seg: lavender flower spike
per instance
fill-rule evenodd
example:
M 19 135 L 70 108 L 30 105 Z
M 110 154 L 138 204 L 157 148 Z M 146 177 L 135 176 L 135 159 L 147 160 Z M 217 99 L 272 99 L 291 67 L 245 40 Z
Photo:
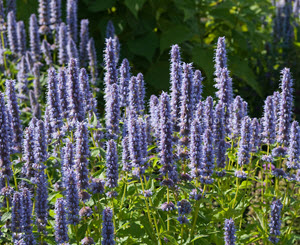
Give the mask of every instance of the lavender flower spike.
M 293 121 L 290 132 L 289 141 L 288 156 L 287 167 L 290 168 L 298 169 L 300 166 L 300 129 L 299 124 L 297 121 Z
M 63 118 L 67 118 L 68 114 L 68 100 L 67 81 L 67 72 L 66 68 L 61 68 L 59 69 L 58 78 L 58 90 L 60 102 L 61 107 L 62 115 Z
M 278 124 L 279 129 L 277 133 L 277 142 L 283 144 L 287 144 L 290 127 L 292 118 L 293 98 L 293 82 L 289 68 L 284 68 L 282 71 L 281 86 L 280 84 L 281 90 L 281 94 L 279 112 L 279 126 Z
M 12 128 L 13 134 L 13 144 L 17 152 L 21 152 L 23 135 L 22 126 L 20 118 L 20 113 L 15 90 L 15 81 L 13 80 L 7 80 L 5 84 L 6 85 L 6 89 L 7 105 L 8 112 L 11 116 L 12 120 L 11 125 L 8 125 Z
M 11 50 L 14 54 L 17 54 L 18 52 L 18 45 L 17 28 L 17 24 L 15 19 L 15 15 L 13 11 L 12 11 L 8 13 L 7 18 L 7 28 L 8 34 L 9 46 Z
M 190 159 L 191 163 L 190 163 L 189 167 L 191 170 L 191 177 L 194 178 L 199 177 L 201 173 L 201 169 L 202 149 L 202 132 L 203 130 L 199 121 L 196 117 L 192 123 L 191 130 L 191 134 L 190 153 Z
M 160 142 L 159 140 L 160 147 L 159 145 L 160 153 L 160 161 L 163 166 L 160 170 L 163 175 L 173 180 L 173 182 L 176 182 L 177 176 L 177 175 L 173 162 L 173 127 L 172 123 L 170 103 L 168 94 L 163 92 L 160 98 L 160 103 L 159 107 L 160 115 L 160 121 L 159 125 L 160 131 Z
M 139 115 L 140 109 L 140 98 L 139 87 L 138 83 L 137 78 L 133 76 L 130 81 L 129 86 L 129 109 L 131 114 L 136 116 Z
M 237 95 L 233 102 L 230 113 L 231 113 L 230 122 L 231 132 L 231 136 L 232 138 L 236 138 L 239 137 L 240 133 L 241 125 L 242 118 L 244 117 L 243 108 L 243 101 L 241 97 Z
M 54 68 L 50 68 L 48 71 L 48 89 L 47 100 L 50 118 L 50 122 L 53 132 L 52 138 L 56 138 L 57 133 L 61 130 L 62 125 L 62 114 L 59 96 L 58 91 L 58 82 L 55 70 Z
M 44 173 L 44 169 L 42 168 L 36 173 L 36 177 L 35 181 L 36 187 L 35 208 L 36 218 L 36 222 L 38 229 L 39 232 L 44 232 L 47 224 L 48 216 L 48 199 L 47 201 L 48 195 L 48 184 L 46 174 Z
M 193 98 L 195 105 L 194 112 L 197 108 L 197 105 L 200 100 L 201 102 L 202 94 L 202 86 L 203 88 L 202 82 L 204 78 L 203 78 L 200 70 L 196 70 L 194 74 L 194 79 L 193 77 L 194 82 L 193 87 L 194 98 Z
M 40 28 L 39 29 L 39 33 L 43 35 L 47 35 L 48 34 L 50 30 L 48 26 L 49 24 L 50 13 L 49 10 L 49 4 L 48 0 L 39 0 L 39 6 L 38 10 L 39 16 L 39 24 Z
M 7 13 L 12 12 L 10 11 L 14 12 L 15 15 L 16 13 L 16 0 L 7 0 L 6 3 L 6 7 Z
M 72 59 L 74 59 L 79 60 L 79 56 L 78 51 L 76 45 L 76 44 L 71 37 L 70 39 L 69 37 L 67 48 L 69 60 Z
M 12 212 L 11 223 L 11 231 L 17 233 L 21 233 L 22 231 L 22 221 L 23 213 L 22 198 L 21 193 L 17 192 L 15 192 L 13 198 Z
M 92 79 L 92 84 L 95 84 L 96 80 L 98 76 L 97 65 L 97 58 L 95 46 L 94 39 L 92 38 L 91 37 L 88 43 L 87 48 L 87 49 L 89 60 L 89 67 Z
M 114 140 L 110 140 L 107 142 L 106 161 L 106 168 L 107 166 L 106 175 L 106 186 L 110 187 L 108 188 L 113 188 L 118 186 L 118 177 L 119 179 L 118 170 L 118 161 L 117 148 L 116 144 Z
M 51 65 L 53 63 L 52 58 L 51 51 L 51 47 L 49 43 L 44 39 L 41 46 L 41 50 L 44 55 L 45 60 L 47 65 Z
M 129 91 L 130 73 L 130 68 L 129 63 L 127 59 L 124 59 L 119 69 L 120 76 L 119 79 L 120 98 L 120 106 L 123 107 L 129 106 L 129 99 L 128 101 Z
M 113 217 L 113 213 L 111 209 L 110 208 L 106 208 L 103 210 L 102 232 L 103 241 L 102 239 L 102 245 L 113 245 L 115 244 L 114 233 L 114 227 L 112 219 Z
M 58 244 L 60 244 L 67 243 L 69 239 L 68 234 L 68 229 L 66 219 L 66 217 L 65 202 L 63 198 L 59 198 L 56 200 L 55 207 L 55 239 Z
M 88 28 L 89 22 L 87 19 L 83 19 L 82 21 L 81 19 L 80 36 L 80 49 L 79 47 L 80 61 L 81 67 L 83 67 L 87 65 L 87 60 L 88 56 L 86 55 L 88 42 L 89 40 L 89 30 Z
M 138 98 L 139 96 L 139 108 L 141 114 L 143 112 L 145 108 L 144 104 L 145 94 L 145 87 L 143 75 L 142 73 L 138 73 L 136 79 L 137 79 L 139 95 Z
M 78 27 L 77 20 L 78 22 L 77 15 L 77 0 L 67 0 L 67 23 L 69 38 L 74 40 L 75 43 L 77 43 L 78 37 Z
M 51 30 L 56 30 L 56 28 L 60 25 L 61 21 L 61 0 L 50 0 L 50 26 Z
M 183 138 L 181 140 L 181 144 L 186 146 L 187 144 L 188 146 L 188 137 L 190 133 L 190 126 L 192 121 L 193 113 L 192 115 L 193 103 L 194 103 L 193 98 L 193 75 L 192 64 L 188 64 L 184 63 L 183 66 L 183 76 L 181 90 L 181 97 L 180 118 L 180 134 Z
M 7 179 L 8 182 L 10 178 L 13 174 L 11 167 L 10 154 L 10 144 L 8 144 L 9 140 L 9 128 L 7 115 L 6 108 L 4 100 L 4 95 L 0 91 L 0 140 L 1 138 L 0 145 L 0 176 Z
M 250 143 L 252 146 L 252 152 L 257 152 L 259 147 L 260 147 L 261 141 L 261 126 L 258 121 L 257 118 L 253 118 L 251 123 L 252 133 L 250 141 Z
M 270 222 L 269 225 L 270 229 L 270 233 L 269 240 L 273 243 L 275 244 L 279 242 L 279 239 L 276 237 L 280 235 L 281 221 L 281 213 L 283 205 L 282 204 L 280 200 L 273 199 L 271 206 Z
M 224 233 L 224 237 L 225 245 L 234 245 L 236 240 L 235 231 L 235 227 L 234 222 L 232 218 L 228 219 L 226 219 L 225 222 L 224 228 L 225 232 Z
M 225 37 L 219 37 L 218 40 L 217 47 L 215 55 L 215 74 L 217 78 L 220 78 L 221 73 L 221 69 L 227 67 L 227 59 L 226 48 Z
M 82 103 L 83 97 L 82 93 L 80 89 L 80 85 L 78 77 L 78 70 L 77 61 L 74 59 L 70 59 L 68 70 L 67 90 L 68 92 L 68 100 L 69 108 L 68 106 L 69 116 L 68 120 L 69 119 L 71 123 L 75 123 L 76 121 L 80 122 L 84 120 L 85 114 L 84 108 Z
M 204 130 L 203 139 L 202 158 L 202 165 L 201 163 L 202 168 L 200 181 L 205 184 L 211 184 L 213 181 L 213 179 L 211 179 L 212 173 L 213 175 L 214 163 L 214 159 L 213 140 L 213 135 L 212 131 L 208 128 Z
M 112 139 L 116 139 L 118 137 L 119 129 L 120 112 L 119 95 L 119 89 L 117 84 L 111 84 L 113 85 L 109 85 L 110 95 L 107 99 L 105 106 L 106 108 L 106 117 L 105 115 L 106 121 L 106 131 L 107 129 L 108 138 Z
M 20 57 L 24 55 L 25 55 L 26 49 L 26 35 L 25 26 L 23 21 L 18 21 L 17 26 L 17 31 L 18 47 L 18 53 Z
M 116 58 L 115 53 L 114 42 L 112 38 L 108 38 L 107 40 L 106 38 L 106 47 L 104 52 L 105 56 L 104 54 L 105 67 L 104 68 L 106 72 L 105 73 L 104 81 L 105 85 L 105 91 L 106 97 L 108 94 L 108 89 L 109 85 L 117 83 L 117 75 L 118 77 L 116 66 Z
M 220 101 L 215 108 L 214 123 L 214 129 L 215 146 L 216 162 L 218 167 L 223 168 L 225 167 L 226 163 L 226 154 L 225 156 L 226 150 L 225 131 L 225 127 L 224 106 Z
M 174 127 L 174 129 L 177 133 L 179 130 L 179 123 L 178 119 L 180 118 L 180 110 L 181 90 L 182 70 L 181 62 L 180 49 L 178 45 L 173 45 L 170 52 L 171 58 L 170 77 L 171 75 L 171 108 Z
M 263 130 L 262 134 L 263 138 L 263 142 L 266 144 L 272 144 L 275 142 L 276 134 L 275 130 L 276 128 L 274 112 L 274 108 L 273 101 L 271 96 L 268 96 L 265 102 L 264 109 L 263 126 Z
M 46 168 L 44 164 L 44 162 L 48 159 L 47 146 L 47 141 L 44 122 L 41 120 L 39 120 L 36 124 L 34 135 L 34 141 L 35 139 L 34 146 L 34 153 L 35 163 L 34 167 L 39 170 L 43 170 Z
M 87 189 L 89 185 L 88 182 L 89 181 L 88 174 L 88 159 L 87 159 L 90 155 L 89 147 L 88 142 L 89 144 L 87 125 L 83 122 L 78 124 L 78 127 L 75 134 L 76 140 L 76 146 L 75 161 L 76 171 L 78 182 L 78 186 L 79 190 Z
M 58 46 L 59 44 L 58 55 L 59 63 L 62 65 L 67 63 L 69 58 L 68 57 L 67 49 L 66 48 L 68 43 L 67 34 L 67 28 L 65 24 L 65 23 L 62 22 L 59 27 L 58 34 Z
M 213 131 L 214 119 L 214 113 L 213 102 L 213 98 L 210 96 L 208 96 L 205 101 L 204 112 L 204 116 L 205 114 L 204 120 L 205 128 L 209 128 L 212 132 Z
M 66 188 L 66 206 L 67 210 L 68 224 L 70 224 L 75 225 L 79 223 L 79 208 L 80 210 L 79 203 L 79 196 L 78 192 L 76 175 L 72 169 L 69 169 L 65 170 L 65 175 L 64 185 Z
M 39 35 L 37 19 L 35 14 L 32 14 L 30 17 L 30 25 L 29 29 L 30 39 L 30 50 L 33 57 L 32 57 L 35 63 L 37 61 L 40 59 L 41 50 L 40 52 L 40 37 Z
M 239 144 L 238 155 L 238 164 L 241 166 L 249 163 L 250 158 L 250 154 L 252 147 L 249 142 L 252 134 L 251 121 L 251 119 L 247 116 L 243 118 L 241 128 L 241 136 Z
M 28 244 L 32 244 L 32 245 L 36 244 L 34 238 L 32 230 L 33 230 L 32 223 L 32 204 L 31 195 L 30 191 L 26 188 L 23 188 L 22 193 L 22 206 L 24 211 L 22 217 L 22 231 L 24 232 L 24 236 L 23 238 L 27 245 Z M 25 211 L 26 209 L 26 213 Z
M 28 95 L 28 79 L 27 81 L 28 75 L 27 76 L 28 71 L 28 67 L 24 55 L 21 59 L 21 60 L 18 65 L 19 70 L 17 75 L 18 87 L 19 96 L 21 100 L 26 100 Z

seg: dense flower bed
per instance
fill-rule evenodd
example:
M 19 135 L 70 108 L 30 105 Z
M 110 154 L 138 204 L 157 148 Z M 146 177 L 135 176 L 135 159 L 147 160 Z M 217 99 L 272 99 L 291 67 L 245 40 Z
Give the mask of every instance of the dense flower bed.
M 215 86 L 217 90 L 215 97 L 202 98 L 202 73 L 191 64 L 182 62 L 179 45 L 172 45 L 170 53 L 170 92 L 163 92 L 158 96 L 152 95 L 148 104 L 145 97 L 145 83 L 142 73 L 132 76 L 128 60 L 120 56 L 120 45 L 112 23 L 108 23 L 106 45 L 104 53 L 104 88 L 105 116 L 100 115 L 95 95 L 100 81 L 94 43 L 88 32 L 88 20 L 81 20 L 80 34 L 77 25 L 77 0 L 67 0 L 66 24 L 62 21 L 61 0 L 39 0 L 39 18 L 33 14 L 30 18 L 29 34 L 30 48 L 26 46 L 26 34 L 23 21 L 16 22 L 14 1 L 7 1 L 6 15 L 0 0 L 1 44 L 1 60 L 2 77 L 5 93 L 0 93 L 0 115 L 1 239 L 1 244 L 105 244 L 266 244 L 270 243 L 291 244 L 299 239 L 300 132 L 299 122 L 293 120 L 293 82 L 290 70 L 286 68 L 282 70 L 280 91 L 266 98 L 263 117 L 251 118 L 248 114 L 247 102 L 233 93 L 232 82 L 227 65 L 225 37 L 219 38 L 215 55 Z

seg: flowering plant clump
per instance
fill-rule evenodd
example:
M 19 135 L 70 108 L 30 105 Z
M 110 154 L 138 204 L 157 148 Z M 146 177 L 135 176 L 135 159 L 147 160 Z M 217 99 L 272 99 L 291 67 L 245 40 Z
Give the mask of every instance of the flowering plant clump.
M 24 30 L 24 21 L 17 22 L 15 5 L 9 1 L 6 13 L 0 0 L 0 20 L 8 23 L 1 25 L 0 68 L 3 90 L 0 94 L 0 244 L 102 244 L 106 245 L 125 244 L 291 244 L 299 242 L 300 178 L 300 127 L 293 114 L 293 81 L 290 69 L 283 68 L 279 91 L 266 98 L 262 118 L 253 118 L 249 115 L 247 102 L 233 92 L 234 78 L 230 77 L 230 67 L 227 63 L 226 38 L 220 36 L 215 53 L 215 78 L 217 93 L 213 96 L 203 97 L 205 71 L 195 70 L 192 63 L 184 63 L 181 58 L 180 47 L 175 44 L 170 49 L 170 90 L 152 96 L 147 102 L 146 89 L 147 81 L 141 73 L 133 74 L 129 61 L 120 54 L 120 44 L 112 22 L 108 21 L 103 62 L 98 62 L 93 38 L 89 37 L 88 20 L 82 20 L 78 26 L 77 0 L 67 0 L 65 23 L 63 21 L 60 0 L 39 0 L 39 15 L 32 14 L 29 21 L 29 33 Z M 103 81 L 103 98 L 96 97 Z M 103 74 L 98 64 L 103 64 Z M 25 41 L 29 36 L 29 46 Z

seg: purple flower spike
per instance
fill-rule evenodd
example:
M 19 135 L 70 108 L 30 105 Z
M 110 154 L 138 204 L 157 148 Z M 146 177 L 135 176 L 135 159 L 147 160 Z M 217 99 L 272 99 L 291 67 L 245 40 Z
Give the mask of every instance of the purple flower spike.
M 138 88 L 139 108 L 141 114 L 143 112 L 145 108 L 144 104 L 145 94 L 145 87 L 143 75 L 142 73 L 138 73 L 136 78 L 136 80 L 137 78 Z
M 195 106 L 194 110 L 198 109 L 197 108 L 197 105 L 202 98 L 202 86 L 203 88 L 202 82 L 204 78 L 203 78 L 200 70 L 196 70 L 194 74 L 194 76 L 193 81 L 194 79 L 193 91 L 194 95 L 192 96 L 195 98 L 193 98 Z
M 75 134 L 76 140 L 75 165 L 78 183 L 78 186 L 79 190 L 87 189 L 89 185 L 88 182 L 89 181 L 88 174 L 89 174 L 88 167 L 88 159 L 87 159 L 90 155 L 89 147 L 88 142 L 89 144 L 87 125 L 83 122 L 79 123 Z
M 276 237 L 279 236 L 280 236 L 281 232 L 280 233 L 281 223 L 281 213 L 283 205 L 282 204 L 280 200 L 273 199 L 271 206 L 270 223 L 269 222 L 270 231 L 269 240 L 273 243 L 275 244 L 279 242 L 279 238 Z
M 192 64 L 188 64 L 184 63 L 183 66 L 183 76 L 181 90 L 181 97 L 180 118 L 180 134 L 183 138 L 181 140 L 181 144 L 185 146 L 187 146 L 189 141 L 188 137 L 190 133 L 190 126 L 192 121 L 193 113 L 192 115 L 194 101 L 193 100 L 193 71 Z
M 68 97 L 67 84 L 67 72 L 66 68 L 61 68 L 59 69 L 58 78 L 58 90 L 60 102 L 62 114 L 63 118 L 67 118 L 68 114 L 68 100 L 67 95 Z
M 57 30 L 57 26 L 58 28 L 61 22 L 61 0 L 50 0 L 50 26 L 51 30 Z
M 68 224 L 75 225 L 79 223 L 79 208 L 80 210 L 79 203 L 79 198 L 77 185 L 77 181 L 75 172 L 71 169 L 69 169 L 65 171 L 66 176 L 65 177 L 65 181 L 64 185 L 66 188 L 66 204 L 68 221 L 67 222 Z
M 114 233 L 113 216 L 113 211 L 109 208 L 108 207 L 103 210 L 102 221 L 102 236 L 103 240 L 102 241 L 102 245 L 114 245 L 115 243 Z
M 241 97 L 240 96 L 236 96 L 236 98 L 234 99 L 230 113 L 231 113 L 230 123 L 232 138 L 236 138 L 239 137 L 240 133 L 242 119 L 244 116 L 243 105 L 243 101 Z
M 4 101 L 4 97 L 3 93 L 0 93 L 0 140 L 1 138 L 0 145 L 0 176 L 7 179 L 8 182 L 13 173 L 11 169 L 10 152 L 10 144 L 8 144 L 9 136 L 9 128 L 7 115 L 6 106 Z
M 226 156 L 225 154 L 227 149 L 226 145 L 225 136 L 225 126 L 224 109 L 224 105 L 220 102 L 219 102 L 216 107 L 215 111 L 214 120 L 214 130 L 215 146 L 216 162 L 218 167 L 223 168 L 225 167 L 226 163 Z
M 127 59 L 124 59 L 119 69 L 120 76 L 119 81 L 120 97 L 121 103 L 121 107 L 124 107 L 129 106 L 129 102 L 128 98 L 129 94 L 129 90 L 130 74 L 130 68 L 129 63 Z
M 13 80 L 7 80 L 5 84 L 6 84 L 6 88 L 7 106 L 7 110 L 11 117 L 12 118 L 11 125 L 8 126 L 12 128 L 13 134 L 13 140 L 12 138 L 14 148 L 16 152 L 21 152 L 22 147 L 23 133 L 22 126 L 20 118 L 20 113 L 15 90 L 15 81 Z
M 68 57 L 68 53 L 66 48 L 68 44 L 67 37 L 67 28 L 65 24 L 65 23 L 62 22 L 59 27 L 58 32 L 58 44 L 59 46 L 58 51 L 58 55 L 59 63 L 62 65 L 67 63 L 69 58 Z
M 31 195 L 30 191 L 26 188 L 23 188 L 22 191 L 22 206 L 24 211 L 22 217 L 22 231 L 24 232 L 24 236 L 23 238 L 27 245 L 28 244 L 32 244 L 32 245 L 36 244 L 35 239 L 34 241 L 32 222 L 32 204 Z
M 224 237 L 225 245 L 234 245 L 236 240 L 235 231 L 236 231 L 235 228 L 234 222 L 232 218 L 228 219 L 226 219 L 225 222 L 224 228 L 225 232 L 224 233 Z
M 78 8 L 77 4 L 77 0 L 67 0 L 67 23 L 69 38 L 70 39 L 74 40 L 75 43 L 77 43 L 78 37 L 78 27 L 77 20 L 78 22 L 77 16 L 77 12 Z
M 106 175 L 106 183 L 105 183 L 109 188 L 113 188 L 118 186 L 118 177 L 119 179 L 118 170 L 118 159 L 117 148 L 116 144 L 114 140 L 110 140 L 107 142 L 106 161 L 106 168 L 107 166 Z
M 104 81 L 105 85 L 105 93 L 107 97 L 109 92 L 108 89 L 109 85 L 117 83 L 118 73 L 117 74 L 116 63 L 116 58 L 115 53 L 114 42 L 112 38 L 108 38 L 107 40 L 106 38 L 106 47 L 104 52 L 105 56 L 104 54 L 105 67 L 104 68 L 106 72 L 105 73 Z
M 241 126 L 241 136 L 239 144 L 238 154 L 238 164 L 241 166 L 249 163 L 250 159 L 250 154 L 252 147 L 249 142 L 252 134 L 251 121 L 251 119 L 247 116 L 243 118 Z
M 18 43 L 17 28 L 17 24 L 15 18 L 15 13 L 12 11 L 8 13 L 7 18 L 7 26 L 8 38 L 10 50 L 15 54 L 17 54 L 19 50 L 18 49 Z
M 30 17 L 30 25 L 29 29 L 30 39 L 30 49 L 32 56 L 34 62 L 39 61 L 41 52 L 40 47 L 40 38 L 38 25 L 36 15 L 34 14 L 33 13 Z
M 39 6 L 38 10 L 39 16 L 39 24 L 40 28 L 39 29 L 39 33 L 43 35 L 47 35 L 49 32 L 50 31 L 49 24 L 50 13 L 49 8 L 49 4 L 48 0 L 39 0 Z
M 72 38 L 69 38 L 67 47 L 69 62 L 71 58 L 72 59 L 76 59 L 78 62 L 79 58 L 78 49 L 77 50 L 76 44 Z
M 212 131 L 208 128 L 204 130 L 203 139 L 202 158 L 202 168 L 200 181 L 205 184 L 210 184 L 214 181 L 213 180 L 211 177 L 213 173 L 214 165 L 214 155 L 213 144 L 214 142 L 213 135 Z
M 277 136 L 277 142 L 282 144 L 286 144 L 288 143 L 288 139 L 290 127 L 292 119 L 293 99 L 293 82 L 289 68 L 284 68 L 282 71 L 281 86 L 280 84 L 281 90 L 281 95 L 279 109 L 279 122 Z
M 289 139 L 288 156 L 287 167 L 289 168 L 298 169 L 300 166 L 300 129 L 299 124 L 297 121 L 293 121 L 291 127 Z
M 169 101 L 169 97 L 167 93 L 163 92 L 160 98 L 159 113 L 160 111 L 160 122 L 159 126 L 160 130 L 159 136 L 160 135 L 159 147 L 160 151 L 160 162 L 163 166 L 160 170 L 163 175 L 166 176 L 171 179 L 175 182 L 177 181 L 177 174 L 176 169 L 173 163 L 173 132 L 170 103 Z
M 190 153 L 190 160 L 191 162 L 189 166 L 191 170 L 191 177 L 194 178 L 199 177 L 201 174 L 201 169 L 202 149 L 202 135 L 203 129 L 198 119 L 196 118 L 195 118 L 192 123 L 191 130 L 191 134 Z
M 263 133 L 262 131 L 263 142 L 266 144 L 273 144 L 275 141 L 276 135 L 275 128 L 276 130 L 276 125 L 274 113 L 274 108 L 273 101 L 271 96 L 268 96 L 265 102 L 264 109 L 264 113 L 263 122 L 262 127 L 263 125 Z
M 174 127 L 174 131 L 178 132 L 180 128 L 179 126 L 180 110 L 181 90 L 182 71 L 181 60 L 180 51 L 180 47 L 177 45 L 173 45 L 170 52 L 171 60 L 170 74 L 171 78 L 171 108 Z
M 18 47 L 18 53 L 20 57 L 24 55 L 25 55 L 26 51 L 26 35 L 25 26 L 23 21 L 19 21 L 17 24 L 17 31 Z
M 213 98 L 210 96 L 208 96 L 205 101 L 204 110 L 204 116 L 205 114 L 204 121 L 205 127 L 207 130 L 207 128 L 213 131 L 214 119 L 214 113 L 213 102 Z
M 49 43 L 45 40 L 44 39 L 41 46 L 41 50 L 43 54 L 47 65 L 51 65 L 53 62 L 51 52 L 51 47 Z
M 81 66 L 85 66 L 87 65 L 88 57 L 86 54 L 87 50 L 87 47 L 89 39 L 89 30 L 88 28 L 89 22 L 87 19 L 83 19 L 82 21 L 81 19 L 80 36 L 80 46 L 79 50 Z
M 92 84 L 95 84 L 96 80 L 98 76 L 97 65 L 97 58 L 95 46 L 93 37 L 92 39 L 91 37 L 88 43 L 87 48 L 87 49 L 89 60 L 89 67 L 92 79 Z
M 116 139 L 118 137 L 119 131 L 120 112 L 119 95 L 119 89 L 117 84 L 111 84 L 109 88 L 110 92 L 110 96 L 105 99 L 107 99 L 105 107 L 106 107 L 106 129 L 108 134 L 108 138 L 112 139 Z
M 220 78 L 222 69 L 225 68 L 227 68 L 227 55 L 226 48 L 225 37 L 219 37 L 218 40 L 217 47 L 215 55 L 215 74 L 218 80 Z
M 65 202 L 63 198 L 59 198 L 56 200 L 55 207 L 55 239 L 58 244 L 60 244 L 67 243 L 69 239 L 68 234 L 68 229 L 66 219 L 66 217 Z
M 62 114 L 59 96 L 58 89 L 58 82 L 56 72 L 54 68 L 50 68 L 48 71 L 48 90 L 47 99 L 49 116 L 50 116 L 49 120 L 53 131 L 52 138 L 56 138 L 58 133 L 60 130 L 63 124 L 62 119 Z
M 250 143 L 252 146 L 252 152 L 257 152 L 261 144 L 261 126 L 258 121 L 257 118 L 253 118 L 251 123 L 252 133 L 250 141 Z
M 12 212 L 11 223 L 11 231 L 17 233 L 21 233 L 22 231 L 22 222 L 23 212 L 22 197 L 20 192 L 15 192 L 13 198 Z
M 138 114 L 139 116 L 140 108 L 139 85 L 136 77 L 132 76 L 129 85 L 129 106 L 130 112 L 131 114 L 136 116 L 136 118 Z
M 84 120 L 85 114 L 85 113 L 82 102 L 83 101 L 83 97 L 82 93 L 80 89 L 80 85 L 78 77 L 78 70 L 77 61 L 74 59 L 70 59 L 68 70 L 67 90 L 68 92 L 68 102 L 69 120 L 73 125 L 76 121 L 80 122 Z

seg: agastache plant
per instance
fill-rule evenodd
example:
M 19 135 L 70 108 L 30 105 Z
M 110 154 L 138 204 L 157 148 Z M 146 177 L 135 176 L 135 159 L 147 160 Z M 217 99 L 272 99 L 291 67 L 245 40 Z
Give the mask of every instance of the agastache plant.
M 22 190 L 22 207 L 24 211 L 22 213 L 22 232 L 24 232 L 24 236 L 23 238 L 26 243 L 26 244 L 30 244 L 34 245 L 36 243 L 33 235 L 32 218 L 32 205 L 31 194 L 29 190 L 30 189 L 24 188 Z
M 224 230 L 225 230 L 224 235 L 224 237 L 225 245 L 234 245 L 236 241 L 235 231 L 235 226 L 234 222 L 232 218 L 228 219 L 225 219 Z
M 109 208 L 108 207 L 103 210 L 102 219 L 102 236 L 103 240 L 102 241 L 102 245 L 114 245 L 115 243 L 114 233 L 113 216 L 113 211 Z
M 80 62 L 81 66 L 86 66 L 88 59 L 87 61 L 88 56 L 86 55 L 88 42 L 89 40 L 89 30 L 88 28 L 89 22 L 87 19 L 83 19 L 82 21 L 81 19 L 80 34 L 80 46 L 79 50 Z
M 61 109 L 62 115 L 63 118 L 67 118 L 68 114 L 68 100 L 67 81 L 67 70 L 64 68 L 60 68 L 58 74 L 58 91 Z
M 104 66 L 105 72 L 104 82 L 105 84 L 105 92 L 106 96 L 108 96 L 110 91 L 109 90 L 109 85 L 111 85 L 117 83 L 118 74 L 116 66 L 116 56 L 115 52 L 114 41 L 112 38 L 108 38 L 107 40 L 106 38 L 106 47 L 104 51 L 104 56 L 105 68 Z
M 89 67 L 92 79 L 91 81 L 94 85 L 98 76 L 97 65 L 97 58 L 95 46 L 93 37 L 92 39 L 91 37 L 88 43 L 87 48 L 87 49 L 89 61 Z
M 251 119 L 247 116 L 243 118 L 241 125 L 241 137 L 239 143 L 238 154 L 238 163 L 240 166 L 248 164 L 250 160 L 250 154 L 252 147 L 250 144 L 250 140 L 252 133 L 251 123 Z
M 138 88 L 139 108 L 141 115 L 142 113 L 143 112 L 145 108 L 144 104 L 145 94 L 146 93 L 145 90 L 144 78 L 142 73 L 138 73 L 140 74 L 137 74 L 136 79 L 138 84 Z
M 78 25 L 77 20 L 78 22 L 77 15 L 77 0 L 67 0 L 67 14 L 66 21 L 67 19 L 67 24 L 69 39 L 75 40 L 73 41 L 76 43 L 77 43 L 78 37 Z
M 14 54 L 18 54 L 18 43 L 17 28 L 17 24 L 15 18 L 15 13 L 12 11 L 8 13 L 7 18 L 7 28 L 8 36 L 9 46 L 11 50 Z
M 274 108 L 273 101 L 271 96 L 268 96 L 265 102 L 264 109 L 264 114 L 262 127 L 263 127 L 262 137 L 263 137 L 262 141 L 266 144 L 273 144 L 275 141 L 276 137 L 276 133 L 275 128 L 276 130 L 276 124 L 274 112 Z
M 270 231 L 269 240 L 274 244 L 278 243 L 279 242 L 279 238 L 277 238 L 278 235 L 279 237 L 281 233 L 280 228 L 281 230 L 281 213 L 283 205 L 282 204 L 280 200 L 278 198 L 276 201 L 275 197 L 271 204 L 270 223 L 269 222 Z
M 49 26 L 50 11 L 49 10 L 49 4 L 48 0 L 39 0 L 39 6 L 38 10 L 39 16 L 39 27 L 40 25 L 39 32 L 40 34 L 45 35 L 50 31 Z
M 107 142 L 106 161 L 106 186 L 110 188 L 113 188 L 118 186 L 118 177 L 119 179 L 118 170 L 118 159 L 117 148 L 116 144 L 114 140 L 110 140 Z
M 289 68 L 284 68 L 282 71 L 281 86 L 280 84 L 281 90 L 280 102 L 279 109 L 279 113 L 277 137 L 277 142 L 283 144 L 287 144 L 290 127 L 292 118 L 293 100 L 293 82 Z
M 68 59 L 68 55 L 66 47 L 68 43 L 67 32 L 67 28 L 65 24 L 65 23 L 62 22 L 59 27 L 58 30 L 58 55 L 59 63 L 62 65 L 67 63 L 69 58 Z
M 76 59 L 78 62 L 79 58 L 78 49 L 77 50 L 76 44 L 73 39 L 69 37 L 67 48 L 67 50 L 69 61 L 71 60 L 69 59 Z
M 8 126 L 12 128 L 13 133 L 13 137 L 12 141 L 13 143 L 14 149 L 16 152 L 20 152 L 22 148 L 22 144 L 23 134 L 22 126 L 20 118 L 20 112 L 17 100 L 17 98 L 15 90 L 15 81 L 13 80 L 7 80 L 5 84 L 6 85 L 6 89 L 7 105 L 8 112 L 11 116 L 11 124 Z
M 174 131 L 178 132 L 180 128 L 179 126 L 180 110 L 181 91 L 182 73 L 181 58 L 180 51 L 180 47 L 177 45 L 173 45 L 171 48 L 170 54 L 171 58 L 170 76 L 171 84 L 171 104 L 172 118 L 174 126 Z
M 66 218 L 65 201 L 63 198 L 59 198 L 56 200 L 55 207 L 55 239 L 58 244 L 63 244 L 68 242 L 69 240 L 68 234 L 68 230 Z
M 202 96 L 202 86 L 203 88 L 202 82 L 204 78 L 203 78 L 200 70 L 196 70 L 194 74 L 193 82 L 194 80 L 193 90 L 194 96 L 193 94 L 194 106 L 194 110 L 198 109 L 197 108 L 196 104 L 197 105 L 200 100 L 201 102 Z
M 6 184 L 10 179 L 10 178 L 13 174 L 11 167 L 10 154 L 10 144 L 8 144 L 7 140 L 9 140 L 9 128 L 4 97 L 3 93 L 0 93 L 0 140 L 1 138 L 0 145 L 0 168 L 1 168 L 0 172 L 0 176 L 2 176 L 2 178 L 6 179 Z
M 290 168 L 298 169 L 300 166 L 300 129 L 299 124 L 297 121 L 293 121 L 291 127 L 289 139 L 288 156 L 287 167 Z
M 203 184 L 211 184 L 213 181 L 212 176 L 214 169 L 214 156 L 213 143 L 214 145 L 213 132 L 208 128 L 206 128 L 203 135 L 203 139 L 202 156 L 202 162 L 201 164 L 202 168 L 200 180 Z
M 30 17 L 29 35 L 30 37 L 30 49 L 34 62 L 38 61 L 40 58 L 41 51 L 40 48 L 40 42 L 39 29 L 37 19 L 35 14 L 32 14 Z
M 18 48 L 18 52 L 19 56 L 21 56 L 25 55 L 26 49 L 26 35 L 25 26 L 23 21 L 18 21 L 17 26 L 17 32 Z
M 61 21 L 61 14 L 62 16 L 61 9 L 61 0 L 50 0 L 50 29 L 53 30 L 57 30 L 57 27 L 60 25 Z
M 129 63 L 127 59 L 124 59 L 121 64 L 120 68 L 119 69 L 119 80 L 120 98 L 120 105 L 121 107 L 125 107 L 129 105 L 129 101 L 128 99 L 129 93 L 129 89 L 130 75 L 131 77 L 130 71 L 130 67 Z

